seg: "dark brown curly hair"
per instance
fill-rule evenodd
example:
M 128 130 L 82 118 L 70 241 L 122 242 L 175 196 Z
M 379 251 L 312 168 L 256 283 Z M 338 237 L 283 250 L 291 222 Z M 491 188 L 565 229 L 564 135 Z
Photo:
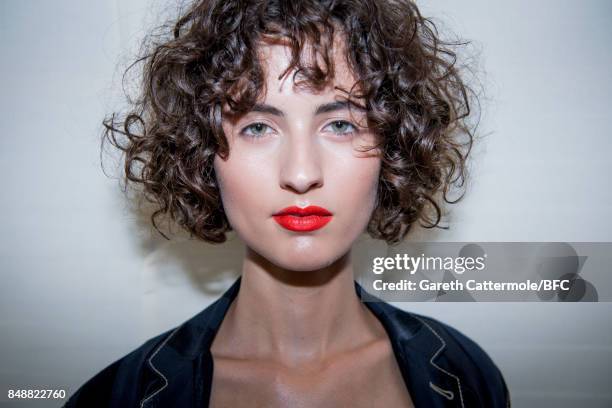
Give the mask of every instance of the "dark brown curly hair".
M 453 187 L 464 187 L 467 171 L 466 160 L 473 144 L 473 128 L 467 125 L 473 95 L 458 66 L 455 47 L 466 43 L 442 41 L 434 23 L 421 15 L 416 5 L 410 0 L 196 0 L 171 25 L 167 36 L 148 37 L 143 54 L 128 70 L 138 64 L 143 66 L 140 94 L 126 114 L 113 114 L 105 119 L 102 148 L 106 139 L 125 154 L 123 179 L 141 187 L 144 197 L 157 208 L 150 217 L 154 227 L 166 238 L 155 223 L 157 217 L 165 213 L 193 236 L 208 242 L 222 243 L 231 228 L 224 213 L 213 167 L 215 154 L 228 155 L 228 144 L 222 129 L 222 111 L 227 107 L 235 113 L 248 112 L 261 95 L 265 80 L 257 50 L 258 41 L 269 36 L 285 40 L 291 49 L 293 60 L 287 71 L 294 69 L 302 80 L 315 87 L 322 87 L 334 79 L 330 52 L 334 33 L 342 33 L 347 51 L 346 58 L 357 80 L 349 95 L 365 101 L 368 124 L 378 135 L 382 161 L 377 202 L 367 229 L 371 236 L 393 244 L 402 240 L 417 220 L 425 228 L 440 227 L 442 200 L 451 204 L 462 198 L 465 191 L 454 201 L 447 198 Z M 301 60 L 302 48 L 311 43 L 320 62 L 308 65 Z

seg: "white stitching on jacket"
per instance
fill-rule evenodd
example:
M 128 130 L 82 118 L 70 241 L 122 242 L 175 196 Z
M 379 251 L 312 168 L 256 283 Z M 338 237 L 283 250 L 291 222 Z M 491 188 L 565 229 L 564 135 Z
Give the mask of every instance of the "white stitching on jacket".
M 454 394 L 453 392 L 449 390 L 445 390 L 434 384 L 430 381 L 429 384 L 432 389 L 440 394 L 446 398 L 450 400 L 454 399 Z
M 152 360 L 157 354 L 166 344 L 174 334 L 178 331 L 181 326 L 179 326 L 173 331 L 169 334 L 148 359 L 148 363 L 151 368 L 159 375 L 163 378 L 164 382 L 165 382 L 163 386 L 147 397 L 140 402 L 140 407 L 143 408 L 145 403 L 164 389 L 168 386 L 168 381 L 166 377 L 153 365 Z
M 461 406 L 465 408 L 461 389 L 461 384 L 459 378 L 455 375 L 445 370 L 439 366 L 435 364 L 433 360 L 437 357 L 440 352 L 446 347 L 446 344 L 442 337 L 426 322 L 420 318 L 413 315 L 416 319 L 422 322 L 429 330 L 433 332 L 436 337 L 442 342 L 442 345 L 430 359 L 430 363 L 435 367 L 448 375 L 454 378 L 458 383 Z

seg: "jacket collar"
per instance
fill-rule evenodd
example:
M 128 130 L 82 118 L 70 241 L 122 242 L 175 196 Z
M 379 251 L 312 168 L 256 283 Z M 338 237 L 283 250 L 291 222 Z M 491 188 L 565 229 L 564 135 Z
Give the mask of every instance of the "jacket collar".
M 207 406 L 212 382 L 212 358 L 210 347 L 231 303 L 238 294 L 241 280 L 240 276 L 221 297 L 201 312 L 172 331 L 163 340 L 148 358 L 146 364 L 148 369 L 152 371 L 153 381 L 144 385 L 145 394 L 139 405 L 144 408 L 154 406 L 168 392 L 176 392 L 176 386 L 184 388 L 192 381 L 196 394 L 182 392 L 180 406 Z M 464 407 L 461 383 L 459 377 L 448 370 L 440 360 L 446 348 L 446 344 L 442 336 L 426 321 L 417 315 L 401 310 L 381 301 L 364 290 L 356 281 L 355 286 L 357 294 L 368 308 L 379 320 L 387 332 L 404 381 L 416 406 L 440 407 L 453 406 Z

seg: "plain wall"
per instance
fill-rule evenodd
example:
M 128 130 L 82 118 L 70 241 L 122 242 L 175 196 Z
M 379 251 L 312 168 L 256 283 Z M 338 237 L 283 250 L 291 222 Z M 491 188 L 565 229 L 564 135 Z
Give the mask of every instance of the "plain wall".
M 86 2 L 73 0 L 5 0 L 0 2 L 1 64 L 0 176 L 2 181 L 0 256 L 2 283 L 0 295 L 0 402 L 6 406 L 24 406 L 22 401 L 7 402 L 6 391 L 11 388 L 60 388 L 72 394 L 84 381 L 149 338 L 190 318 L 216 298 L 234 280 L 242 247 L 235 239 L 220 247 L 179 239 L 168 242 L 157 235 L 123 200 L 117 181 L 104 175 L 99 162 L 99 138 L 102 118 L 118 106 L 121 67 L 164 3 L 158 0 L 150 4 L 143 0 Z M 470 188 L 465 199 L 451 209 L 449 231 L 416 231 L 411 239 L 450 241 L 612 241 L 612 191 L 609 180 L 611 141 L 612 49 L 612 4 L 608 0 L 577 2 L 554 0 L 499 2 L 420 1 L 424 15 L 431 15 L 462 37 L 472 40 L 479 53 L 484 89 L 483 118 L 479 131 L 487 135 L 475 150 Z M 400 307 L 441 319 L 473 338 L 491 355 L 506 377 L 516 407 L 612 407 L 612 303 L 401 303 Z M 359 244 L 385 252 L 384 244 L 365 240 Z

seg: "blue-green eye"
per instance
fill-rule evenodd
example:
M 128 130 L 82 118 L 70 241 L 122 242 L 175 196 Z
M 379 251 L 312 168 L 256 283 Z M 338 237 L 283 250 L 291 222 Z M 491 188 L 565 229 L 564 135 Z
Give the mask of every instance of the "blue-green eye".
M 249 125 L 242 129 L 240 133 L 247 136 L 255 138 L 261 137 L 270 132 L 271 128 L 267 125 L 263 123 L 254 123 Z
M 328 126 L 327 124 L 326 129 L 328 128 L 333 132 L 337 134 L 343 135 L 344 134 L 350 134 L 356 131 L 356 127 L 350 123 L 346 121 L 340 120 L 339 120 L 331 122 Z

